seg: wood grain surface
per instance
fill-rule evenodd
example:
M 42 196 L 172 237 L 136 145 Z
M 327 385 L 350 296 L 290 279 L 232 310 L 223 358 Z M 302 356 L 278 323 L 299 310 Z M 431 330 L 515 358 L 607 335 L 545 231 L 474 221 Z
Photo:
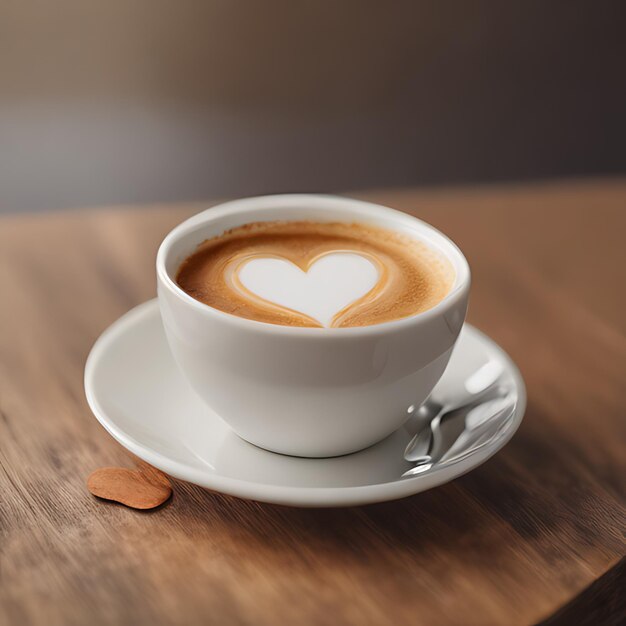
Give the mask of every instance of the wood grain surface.
M 154 258 L 158 243 L 172 226 L 206 205 L 163 206 L 72 211 L 0 218 L 0 624 L 17 624 L 344 624 L 507 625 L 572 623 L 568 605 L 583 617 L 586 597 L 598 597 L 596 586 L 623 584 L 624 531 L 626 527 L 626 306 L 625 287 L 626 179 L 446 190 L 401 190 L 354 194 L 413 213 L 447 232 L 466 253 L 474 274 L 469 320 L 500 343 L 519 365 L 528 386 L 529 402 L 524 424 L 508 446 L 480 468 L 443 487 L 397 502 L 348 509 L 302 510 L 241 501 L 174 480 L 174 499 L 156 511 L 144 513 L 94 499 L 84 487 L 89 472 L 102 466 L 134 467 L 134 461 L 93 419 L 83 395 L 82 375 L 86 356 L 96 337 L 123 312 L 155 295 Z M 618 623 L 615 611 L 604 611 L 606 623 Z

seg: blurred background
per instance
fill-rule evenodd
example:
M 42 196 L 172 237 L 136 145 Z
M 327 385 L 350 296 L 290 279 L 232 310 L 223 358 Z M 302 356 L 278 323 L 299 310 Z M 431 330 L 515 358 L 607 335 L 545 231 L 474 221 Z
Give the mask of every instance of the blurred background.
M 620 173 L 626 172 L 626 2 L 539 1 L 487 2 L 416 0 L 411 2 L 179 0 L 0 0 L 0 212 L 101 205 L 163 202 L 293 191 L 333 191 L 390 186 L 455 184 Z

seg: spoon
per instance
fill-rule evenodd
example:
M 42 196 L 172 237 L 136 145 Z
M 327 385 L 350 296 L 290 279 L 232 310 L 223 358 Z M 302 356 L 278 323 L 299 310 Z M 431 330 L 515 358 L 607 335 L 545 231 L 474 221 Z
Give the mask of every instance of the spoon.
M 464 457 L 496 436 L 511 415 L 510 390 L 502 385 L 494 385 L 472 402 L 460 407 L 445 411 L 435 417 L 424 429 L 429 435 L 428 450 L 415 461 L 415 465 L 403 473 L 402 477 L 409 477 L 428 471 L 435 465 L 445 464 Z M 480 409 L 499 400 L 507 401 L 494 411 L 490 411 L 480 417 Z M 476 420 L 476 410 L 480 419 Z M 425 436 L 419 440 L 424 441 Z
M 481 398 L 489 393 L 502 373 L 502 364 L 494 360 L 484 364 L 467 378 L 464 384 L 465 391 L 469 394 L 467 399 L 460 403 L 441 403 L 431 397 L 416 411 L 415 416 L 419 419 L 423 426 L 410 441 L 405 450 L 404 458 L 408 461 L 419 463 L 428 462 L 431 457 L 429 450 L 431 446 L 432 431 L 431 426 L 433 420 L 445 412 L 462 407 Z

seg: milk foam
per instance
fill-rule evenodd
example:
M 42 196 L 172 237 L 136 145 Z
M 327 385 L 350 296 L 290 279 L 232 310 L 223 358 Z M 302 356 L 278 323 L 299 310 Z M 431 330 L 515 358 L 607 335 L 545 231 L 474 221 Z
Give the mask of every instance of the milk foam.
M 350 252 L 326 253 L 316 259 L 304 270 L 290 261 L 276 257 L 253 257 L 242 262 L 237 270 L 230 275 L 234 288 L 240 288 L 240 284 L 248 291 L 266 301 L 304 314 L 328 328 L 336 315 L 349 305 L 369 293 L 377 284 L 380 278 L 380 273 L 374 262 L 362 255 Z

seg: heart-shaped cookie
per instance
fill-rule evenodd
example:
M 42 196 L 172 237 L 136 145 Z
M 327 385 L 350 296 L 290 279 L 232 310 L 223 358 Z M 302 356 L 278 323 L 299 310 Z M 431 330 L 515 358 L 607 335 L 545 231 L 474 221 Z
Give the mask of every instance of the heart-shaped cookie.
M 330 252 L 316 258 L 304 269 L 284 258 L 259 256 L 245 260 L 237 270 L 237 278 L 243 289 L 269 303 L 304 314 L 326 327 L 331 326 L 336 314 L 365 296 L 378 284 L 380 277 L 378 268 L 372 260 L 360 254 L 351 252 Z
M 145 510 L 154 508 L 159 506 L 169 499 L 172 493 L 171 483 L 165 474 L 159 470 L 147 464 L 142 464 L 138 470 L 115 467 L 107 467 L 96 470 L 87 478 L 87 488 L 95 496 L 120 503 L 132 508 Z

